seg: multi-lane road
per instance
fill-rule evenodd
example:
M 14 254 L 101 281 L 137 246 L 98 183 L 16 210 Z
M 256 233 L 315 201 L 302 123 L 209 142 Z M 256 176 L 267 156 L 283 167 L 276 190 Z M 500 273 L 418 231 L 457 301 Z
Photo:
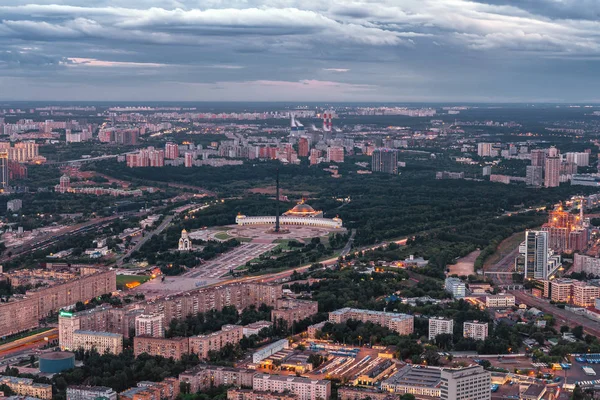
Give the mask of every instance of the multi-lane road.
M 44 345 L 49 341 L 53 341 L 58 339 L 58 328 L 52 328 L 52 329 L 26 337 L 1 345 L 0 346 L 0 359 L 9 355 L 21 354 L 33 349 L 38 348 Z
M 123 260 L 128 257 L 134 252 L 139 250 L 153 235 L 157 235 L 161 233 L 171 222 L 175 215 L 168 215 L 159 225 L 153 232 L 149 233 L 144 236 L 130 249 L 116 260 L 116 264 L 120 267 L 123 263 Z

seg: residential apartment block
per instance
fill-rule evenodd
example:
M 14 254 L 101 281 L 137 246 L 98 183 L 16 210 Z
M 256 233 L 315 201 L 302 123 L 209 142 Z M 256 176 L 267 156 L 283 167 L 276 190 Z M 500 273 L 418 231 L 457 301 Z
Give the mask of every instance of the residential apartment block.
M 349 308 L 343 308 L 329 313 L 329 321 L 335 323 L 341 323 L 350 319 L 357 320 L 364 322 L 370 322 L 387 327 L 401 335 L 408 335 L 414 332 L 414 318 L 412 315 L 395 313 Z
M 471 338 L 477 340 L 485 340 L 488 335 L 488 323 L 484 322 L 474 321 L 469 322 L 464 322 L 463 329 L 463 336 L 466 338 Z
M 327 380 L 317 380 L 306 378 L 277 375 L 257 374 L 253 378 L 253 390 L 258 391 L 263 391 L 283 393 L 284 392 L 297 395 L 299 400 L 329 399 L 331 395 L 331 382 Z
M 261 283 L 237 283 L 195 290 L 176 295 L 154 300 L 144 306 L 145 314 L 161 314 L 164 318 L 163 323 L 166 327 L 174 319 L 182 319 L 189 315 L 212 310 L 220 310 L 227 306 L 233 306 L 240 311 L 251 305 L 258 307 L 263 304 L 275 308 L 277 300 L 282 297 L 282 285 Z
M 276 303 L 276 308 L 271 311 L 271 319 L 277 324 L 284 320 L 288 327 L 291 327 L 293 323 L 315 315 L 318 311 L 318 304 L 316 301 L 289 299 L 278 299 Z
M 161 356 L 167 358 L 172 358 L 179 361 L 184 354 L 189 354 L 189 338 L 185 337 L 168 338 L 145 336 L 136 336 L 134 339 L 134 355 L 137 357 L 144 353 L 154 356 Z
M 121 353 L 123 349 L 123 335 L 114 333 L 78 330 L 73 333 L 73 349 L 82 349 L 86 351 L 96 350 L 99 354 L 109 353 L 117 355 Z
M 453 334 L 454 322 L 452 319 L 447 319 L 440 317 L 433 317 L 429 319 L 429 332 L 428 339 L 431 340 L 435 339 L 436 336 L 440 334 Z
M 0 385 L 5 385 L 19 395 L 32 397 L 42 399 L 52 399 L 52 385 L 48 384 L 34 383 L 33 379 L 8 376 L 4 376 L 0 375 Z
M 258 391 L 250 389 L 239 389 L 236 388 L 227 390 L 227 399 L 230 400 L 298 400 L 299 396 L 295 394 L 290 393 L 286 393 L 263 391 Z
M 136 336 L 141 336 L 164 337 L 164 333 L 163 319 L 162 315 L 157 314 L 153 315 L 141 314 L 143 315 L 138 315 L 135 319 L 135 328 Z
M 128 389 L 118 394 L 119 400 L 174 400 L 180 394 L 180 388 L 178 379 L 174 378 L 167 378 L 160 382 L 152 382 L 146 381 L 138 382 L 137 387 Z
M 195 393 L 199 391 L 218 386 L 223 385 L 239 387 L 251 388 L 253 383 L 253 376 L 257 373 L 252 370 L 227 367 L 210 365 L 200 365 L 191 370 L 185 372 L 179 375 L 179 379 L 180 383 L 188 383 L 190 386 L 190 393 Z
M 0 303 L 0 337 L 10 335 L 38 327 L 40 319 L 58 311 L 63 307 L 69 306 L 81 301 L 85 301 L 104 294 L 116 291 L 116 272 L 112 270 L 103 271 L 91 268 L 81 268 L 77 278 L 56 284 L 48 287 L 44 287 L 29 291 L 22 298 L 13 297 L 8 302 Z
M 100 399 L 113 400 L 117 400 L 117 394 L 112 388 L 100 386 L 68 386 L 67 389 L 67 400 L 95 400 Z
M 189 351 L 198 355 L 202 359 L 208 358 L 209 352 L 212 351 L 218 351 L 228 343 L 237 344 L 243 337 L 243 326 L 239 325 L 224 325 L 221 330 L 210 334 L 191 337 L 189 339 Z
M 59 330 L 59 344 L 62 350 L 73 350 L 73 333 L 78 330 L 115 333 L 123 335 L 124 338 L 128 338 L 130 330 L 135 327 L 135 317 L 143 313 L 143 309 L 137 309 L 117 308 L 110 306 L 101 306 L 90 310 L 86 310 L 76 313 L 65 311 L 60 311 L 58 320 Z
M 555 279 L 549 282 L 549 297 L 556 302 L 563 302 L 573 304 L 582 307 L 588 307 L 593 306 L 596 298 L 600 298 L 600 287 L 584 282 L 571 279 Z

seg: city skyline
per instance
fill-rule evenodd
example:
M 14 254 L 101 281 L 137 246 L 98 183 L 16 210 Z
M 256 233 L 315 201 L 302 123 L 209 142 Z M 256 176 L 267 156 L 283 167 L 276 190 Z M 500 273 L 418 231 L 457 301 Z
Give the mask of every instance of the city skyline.
M 577 2 L 489 0 L 397 1 L 313 2 L 256 0 L 250 1 L 152 1 L 144 3 L 145 8 L 127 0 L 93 2 L 66 0 L 53 4 L 44 0 L 7 0 L 0 8 L 0 76 L 1 100 L 114 101 L 298 101 L 533 102 L 600 102 L 594 78 L 600 47 L 598 14 L 600 6 L 592 2 Z

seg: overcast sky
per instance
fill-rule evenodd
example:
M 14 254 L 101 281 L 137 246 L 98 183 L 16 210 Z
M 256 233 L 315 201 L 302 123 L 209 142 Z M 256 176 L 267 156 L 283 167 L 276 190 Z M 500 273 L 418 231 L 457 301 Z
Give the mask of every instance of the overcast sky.
M 0 0 L 0 100 L 82 100 L 329 101 L 523 101 L 586 102 L 600 101 L 600 0 L 590 0 L 163 0 Z

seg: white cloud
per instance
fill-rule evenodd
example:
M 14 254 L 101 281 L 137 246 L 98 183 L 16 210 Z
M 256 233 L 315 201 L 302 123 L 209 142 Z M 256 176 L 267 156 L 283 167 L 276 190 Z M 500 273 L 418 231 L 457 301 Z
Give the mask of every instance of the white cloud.
M 67 58 L 65 64 L 69 66 L 73 66 L 76 67 L 80 66 L 95 67 L 134 67 L 163 67 L 167 64 L 151 63 L 129 62 L 110 61 L 106 60 L 100 60 L 92 58 L 76 58 Z

